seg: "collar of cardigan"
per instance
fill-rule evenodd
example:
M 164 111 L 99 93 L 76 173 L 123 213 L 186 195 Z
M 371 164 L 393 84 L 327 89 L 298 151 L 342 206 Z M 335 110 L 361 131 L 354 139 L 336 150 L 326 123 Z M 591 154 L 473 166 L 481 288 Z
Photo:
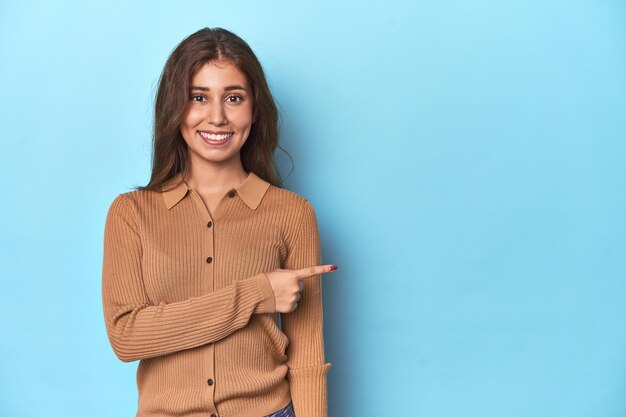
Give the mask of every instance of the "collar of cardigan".
M 257 208 L 270 185 L 270 184 L 255 174 L 254 172 L 250 171 L 246 179 L 237 187 L 233 188 L 242 199 L 247 206 L 254 210 Z M 170 209 L 184 197 L 190 189 L 188 185 L 182 178 L 182 173 L 179 172 L 173 177 L 162 184 L 162 194 L 167 208 Z

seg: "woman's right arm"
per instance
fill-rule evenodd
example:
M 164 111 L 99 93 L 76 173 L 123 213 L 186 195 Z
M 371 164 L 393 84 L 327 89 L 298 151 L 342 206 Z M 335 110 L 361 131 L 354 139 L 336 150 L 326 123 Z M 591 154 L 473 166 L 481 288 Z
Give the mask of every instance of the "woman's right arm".
M 159 356 L 219 341 L 247 324 L 254 313 L 275 313 L 275 296 L 267 276 L 263 273 L 235 282 L 227 287 L 179 302 L 154 304 L 150 302 L 143 285 L 141 262 L 142 249 L 135 216 L 124 195 L 120 194 L 113 200 L 107 214 L 104 233 L 104 246 L 102 276 L 102 297 L 104 316 L 108 338 L 117 357 L 125 362 Z

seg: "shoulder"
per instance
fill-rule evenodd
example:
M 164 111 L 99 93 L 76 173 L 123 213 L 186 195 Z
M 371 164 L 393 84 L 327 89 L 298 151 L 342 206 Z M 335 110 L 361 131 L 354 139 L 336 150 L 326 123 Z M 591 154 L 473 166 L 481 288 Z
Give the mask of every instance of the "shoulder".
M 136 218 L 137 214 L 143 211 L 143 209 L 147 206 L 158 204 L 162 199 L 162 194 L 158 192 L 143 190 L 131 190 L 116 195 L 110 203 L 108 211 L 109 215 L 114 214 L 128 217 L 129 216 Z
M 163 203 L 163 193 L 155 191 L 139 189 L 134 189 L 118 194 L 113 200 L 113 202 L 122 201 L 129 205 L 139 208 L 149 205 Z
M 276 187 L 272 185 L 268 188 L 266 198 L 264 202 L 266 209 L 278 214 L 278 216 L 283 224 L 288 235 L 297 235 L 299 230 L 311 227 L 317 223 L 317 219 L 313 205 L 305 196 L 296 193 L 287 189 Z
M 277 187 L 271 184 L 267 191 L 267 195 L 266 196 L 268 205 L 274 208 L 278 207 L 282 211 L 288 212 L 297 216 L 300 217 L 307 211 L 313 211 L 313 207 L 310 201 L 304 196 L 287 189 Z
M 109 209 L 116 208 L 122 208 L 130 206 L 134 206 L 138 200 L 138 194 L 144 192 L 139 190 L 133 190 L 117 194 L 113 199 L 109 205 Z

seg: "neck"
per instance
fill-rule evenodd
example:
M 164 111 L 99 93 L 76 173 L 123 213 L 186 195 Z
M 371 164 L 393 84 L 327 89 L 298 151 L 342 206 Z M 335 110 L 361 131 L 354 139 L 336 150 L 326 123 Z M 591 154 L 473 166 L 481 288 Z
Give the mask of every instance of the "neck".
M 217 194 L 222 193 L 226 190 L 234 188 L 238 186 L 247 178 L 248 174 L 243 168 L 240 157 L 238 156 L 228 161 L 224 161 L 219 163 L 210 163 L 203 160 L 197 161 L 190 157 L 188 173 L 184 179 L 187 184 L 193 189 L 201 193 L 212 194 Z

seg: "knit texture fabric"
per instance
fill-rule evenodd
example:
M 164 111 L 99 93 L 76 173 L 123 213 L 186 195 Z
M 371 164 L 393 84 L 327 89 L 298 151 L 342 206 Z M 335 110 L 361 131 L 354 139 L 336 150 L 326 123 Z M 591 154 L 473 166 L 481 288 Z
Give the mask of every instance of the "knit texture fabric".
M 326 375 L 332 364 L 325 362 L 324 352 L 321 274 L 306 278 L 296 311 L 281 314 L 281 327 L 278 320 L 273 290 L 265 273 L 278 268 L 299 269 L 321 264 L 321 249 L 316 217 L 309 200 L 292 192 L 272 185 L 250 172 L 243 183 L 222 197 L 214 213 L 209 213 L 199 194 L 184 182 L 180 173 L 163 185 L 162 192 L 136 190 L 117 195 L 110 205 L 105 222 L 102 276 L 102 302 L 107 335 L 117 357 L 124 362 L 139 361 L 137 372 L 138 404 L 137 417 L 201 416 L 206 417 L 262 417 L 281 409 L 292 400 L 296 417 L 327 417 L 327 394 Z

